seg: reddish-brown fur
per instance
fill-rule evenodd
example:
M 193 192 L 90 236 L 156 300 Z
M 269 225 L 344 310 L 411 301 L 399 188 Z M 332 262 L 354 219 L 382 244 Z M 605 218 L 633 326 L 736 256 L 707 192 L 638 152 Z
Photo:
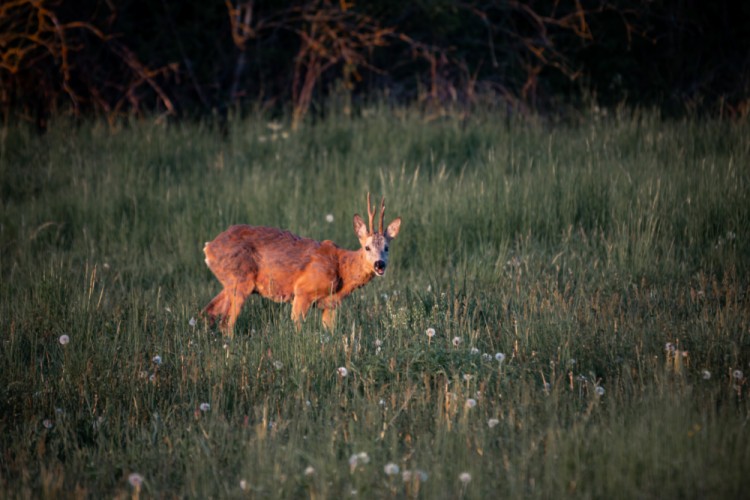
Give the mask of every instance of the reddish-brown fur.
M 254 293 L 278 302 L 292 302 L 292 317 L 298 328 L 311 306 L 315 305 L 323 310 L 322 322 L 327 328 L 332 329 L 335 323 L 335 309 L 341 301 L 354 290 L 368 283 L 376 274 L 383 275 L 387 261 L 388 243 L 398 234 L 400 219 L 394 220 L 383 233 L 382 224 L 384 204 L 381 201 L 380 232 L 372 232 L 372 219 L 374 212 L 370 207 L 368 194 L 368 211 L 370 215 L 370 231 L 367 231 L 359 215 L 354 215 L 354 226 L 362 247 L 358 250 L 344 250 L 329 240 L 321 242 L 301 237 L 277 228 L 242 225 L 232 226 L 205 245 L 206 263 L 223 286 L 223 290 L 202 310 L 212 320 L 222 317 L 222 326 L 230 335 L 245 300 Z

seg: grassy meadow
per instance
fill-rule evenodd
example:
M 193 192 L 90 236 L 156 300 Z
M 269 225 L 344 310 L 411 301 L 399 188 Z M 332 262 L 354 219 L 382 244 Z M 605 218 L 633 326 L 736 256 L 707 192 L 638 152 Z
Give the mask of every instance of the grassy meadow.
M 272 129 L 261 117 L 234 120 L 226 137 L 205 123 L 165 124 L 138 120 L 112 129 L 102 122 L 55 121 L 44 137 L 14 124 L 2 129 L 0 159 L 0 497 L 9 498 L 499 498 L 745 498 L 750 457 L 750 124 L 697 119 L 666 121 L 646 110 L 587 116 L 578 124 L 554 124 L 479 114 L 465 121 L 429 120 L 409 110 L 376 107 L 356 118 L 339 113 L 293 132 Z M 202 245 L 232 224 L 269 225 L 355 249 L 352 215 L 366 213 L 366 192 L 386 196 L 386 223 L 398 214 L 403 220 L 386 276 L 355 292 L 341 305 L 336 331 L 324 332 L 316 309 L 297 333 L 290 318 L 291 306 L 251 297 L 230 340 L 208 327 L 197 313 L 221 288 L 203 262 Z

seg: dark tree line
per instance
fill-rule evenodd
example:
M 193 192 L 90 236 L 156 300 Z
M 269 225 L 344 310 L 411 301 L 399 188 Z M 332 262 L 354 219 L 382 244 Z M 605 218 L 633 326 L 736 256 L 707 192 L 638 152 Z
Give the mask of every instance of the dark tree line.
M 698 110 L 741 118 L 750 112 L 750 3 L 739 1 L 695 2 L 687 0 L 539 0 L 519 1 L 443 0 L 358 2 L 351 0 L 246 1 L 242 0 L 4 0 L 0 5 L 0 102 L 6 119 L 20 117 L 44 127 L 49 116 L 62 111 L 76 115 L 99 114 L 112 121 L 126 115 L 146 113 L 185 117 L 261 108 L 291 109 L 295 125 L 332 92 L 344 92 L 356 102 L 377 95 L 398 102 L 419 103 L 426 111 L 470 113 L 476 106 L 499 106 L 520 111 L 553 112 L 560 104 L 595 98 L 599 104 L 657 105 L 670 112 Z

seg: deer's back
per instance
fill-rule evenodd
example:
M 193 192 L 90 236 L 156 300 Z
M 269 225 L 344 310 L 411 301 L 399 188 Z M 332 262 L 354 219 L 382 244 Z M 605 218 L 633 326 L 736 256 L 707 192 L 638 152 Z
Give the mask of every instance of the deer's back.
M 295 282 L 308 265 L 319 260 L 323 244 L 314 240 L 298 236 L 288 231 L 267 227 L 243 225 L 235 225 L 226 230 L 205 246 L 207 264 L 224 284 L 236 283 L 245 280 L 252 280 L 258 293 L 276 300 L 287 301 L 292 297 Z

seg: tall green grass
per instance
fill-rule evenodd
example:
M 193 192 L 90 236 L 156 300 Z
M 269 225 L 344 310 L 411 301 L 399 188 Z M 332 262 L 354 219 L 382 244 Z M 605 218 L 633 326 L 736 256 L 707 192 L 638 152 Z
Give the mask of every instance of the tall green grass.
M 6 129 L 0 153 L 0 333 L 0 497 L 108 497 L 143 496 L 294 498 L 664 497 L 743 497 L 750 451 L 747 377 L 750 373 L 750 130 L 746 124 L 699 120 L 664 122 L 648 111 L 588 117 L 578 126 L 515 122 L 491 115 L 427 123 L 416 111 L 376 108 L 357 118 L 337 114 L 294 133 L 271 130 L 263 119 L 236 120 L 225 137 L 206 124 L 126 123 L 114 131 L 100 122 L 71 123 L 61 119 L 41 138 L 20 125 Z M 387 196 L 387 219 L 400 215 L 404 221 L 385 277 L 356 292 L 341 307 L 336 332 L 323 331 L 315 311 L 297 334 L 290 319 L 290 306 L 251 298 L 230 341 L 193 318 L 220 287 L 203 263 L 202 244 L 233 223 L 270 225 L 355 248 L 351 216 L 363 210 L 366 192 Z M 145 478 L 140 488 L 128 484 L 132 472 Z M 383 467 L 398 464 L 399 474 L 388 476 Z

